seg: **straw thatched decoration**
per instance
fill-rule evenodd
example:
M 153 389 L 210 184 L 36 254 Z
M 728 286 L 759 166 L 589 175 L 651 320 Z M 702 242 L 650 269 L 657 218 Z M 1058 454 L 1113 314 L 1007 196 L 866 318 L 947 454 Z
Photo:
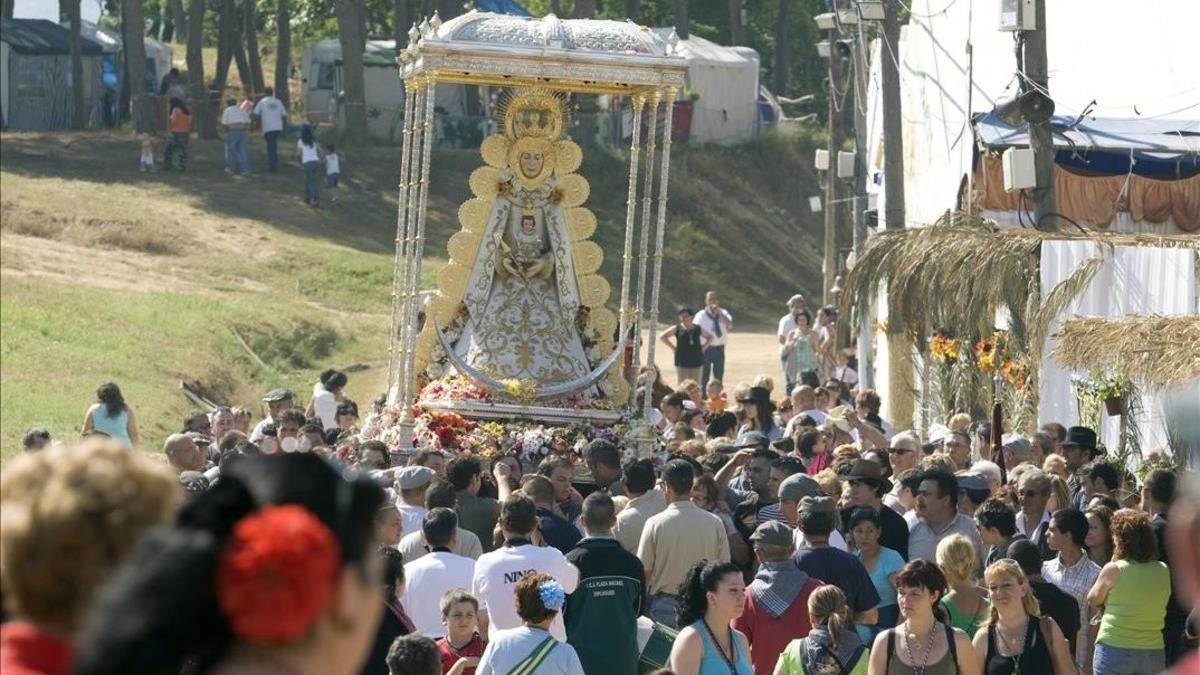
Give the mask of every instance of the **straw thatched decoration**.
M 849 271 L 841 309 L 844 315 L 854 306 L 867 306 L 881 288 L 886 290 L 889 334 L 906 334 L 920 350 L 928 337 L 938 328 L 952 328 L 961 335 L 990 335 L 998 309 L 1006 309 L 1010 318 L 1010 335 L 1014 345 L 1025 354 L 1040 355 L 1052 321 L 1088 286 L 1115 246 L 1143 246 L 1191 248 L 1200 251 L 1200 238 L 1168 235 L 1048 232 L 1020 229 L 999 230 L 992 220 L 959 212 L 948 213 L 931 226 L 882 232 L 869 238 L 862 255 Z M 1085 261 L 1053 289 L 1040 289 L 1040 246 L 1044 241 L 1088 241 L 1096 244 L 1096 255 Z M 1036 392 L 1037 357 L 1029 362 L 1031 391 Z M 1036 410 L 1035 396 L 1029 396 L 1023 407 Z
M 1066 368 L 1084 371 L 1095 368 L 1112 369 L 1150 389 L 1162 389 L 1200 378 L 1200 315 L 1182 316 L 1131 316 L 1119 318 L 1077 318 L 1066 321 L 1054 336 L 1058 340 L 1051 356 Z

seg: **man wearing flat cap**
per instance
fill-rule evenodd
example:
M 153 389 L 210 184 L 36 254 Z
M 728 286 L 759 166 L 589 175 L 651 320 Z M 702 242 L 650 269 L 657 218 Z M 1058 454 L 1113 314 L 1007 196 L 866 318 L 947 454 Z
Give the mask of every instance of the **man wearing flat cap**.
M 836 508 L 833 500 L 827 496 L 802 497 L 797 510 L 798 526 L 807 540 L 807 546 L 796 551 L 794 558 L 796 565 L 810 576 L 835 585 L 844 592 L 853 622 L 870 626 L 878 623 L 878 608 L 880 598 L 868 573 L 859 559 L 850 553 L 829 546 L 830 534 L 835 530 L 836 518 Z
M 768 521 L 758 526 L 750 537 L 759 566 L 753 582 L 746 587 L 743 613 L 733 622 L 733 627 L 745 634 L 753 646 L 752 657 L 754 673 L 772 673 L 778 656 L 791 640 L 805 637 L 812 628 L 807 606 L 809 595 L 823 583 L 797 568 L 791 559 L 795 551 L 791 527 L 779 521 Z
M 259 421 L 252 431 L 250 437 L 250 442 L 259 443 L 264 436 L 264 431 L 267 425 L 276 424 L 279 415 L 284 411 L 294 407 L 294 395 L 289 389 L 278 388 L 268 391 L 262 398 L 263 403 L 267 406 L 268 414 L 263 420 Z
M 818 482 L 812 476 L 802 473 L 798 473 L 788 477 L 780 483 L 778 491 L 779 505 L 784 521 L 793 527 L 793 540 L 795 548 L 799 550 L 807 546 L 804 534 L 798 527 L 799 516 L 798 511 L 800 501 L 805 497 L 815 497 L 824 494 Z M 842 534 L 836 528 L 831 531 L 829 538 L 829 545 L 843 551 L 847 550 L 847 544 Z
M 436 476 L 436 472 L 428 467 L 416 465 L 403 467 L 396 475 L 396 485 L 398 492 L 398 498 L 396 504 L 401 516 L 402 530 L 401 536 L 413 532 L 421 531 L 424 518 L 427 512 L 425 505 L 425 491 Z

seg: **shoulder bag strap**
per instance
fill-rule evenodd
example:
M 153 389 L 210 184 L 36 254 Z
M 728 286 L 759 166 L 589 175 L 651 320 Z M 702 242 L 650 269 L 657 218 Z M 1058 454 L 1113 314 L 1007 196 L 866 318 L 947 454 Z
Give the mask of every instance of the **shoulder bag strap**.
M 507 675 L 533 675 L 557 645 L 557 640 L 553 636 L 549 636 L 535 647 L 533 651 L 524 659 L 507 672 Z
M 948 624 L 945 624 L 945 629 L 948 642 L 948 648 L 955 668 L 955 672 L 958 673 L 957 650 L 956 641 L 953 627 Z
M 885 673 L 890 670 L 890 664 L 892 660 L 895 646 L 895 629 L 887 629 Z

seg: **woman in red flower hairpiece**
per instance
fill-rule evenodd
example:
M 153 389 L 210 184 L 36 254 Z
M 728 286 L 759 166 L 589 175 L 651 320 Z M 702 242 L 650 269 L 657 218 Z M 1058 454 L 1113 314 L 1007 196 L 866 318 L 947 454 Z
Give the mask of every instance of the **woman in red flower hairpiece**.
M 215 487 L 183 508 L 172 526 L 152 531 L 93 608 L 85 629 L 75 672 L 81 675 L 146 675 L 190 673 L 309 675 L 350 675 L 359 672 L 381 615 L 377 586 L 381 563 L 374 551 L 372 517 L 384 499 L 380 488 L 365 478 L 347 480 L 317 455 L 297 454 L 249 459 L 232 466 Z

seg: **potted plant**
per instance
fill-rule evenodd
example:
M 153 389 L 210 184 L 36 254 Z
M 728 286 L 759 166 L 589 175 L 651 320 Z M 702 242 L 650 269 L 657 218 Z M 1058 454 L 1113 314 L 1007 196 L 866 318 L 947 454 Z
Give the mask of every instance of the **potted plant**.
M 1088 378 L 1075 380 L 1077 392 L 1088 394 L 1103 402 L 1108 415 L 1113 417 L 1122 415 L 1124 410 L 1125 381 L 1118 373 L 1097 370 L 1093 370 Z

